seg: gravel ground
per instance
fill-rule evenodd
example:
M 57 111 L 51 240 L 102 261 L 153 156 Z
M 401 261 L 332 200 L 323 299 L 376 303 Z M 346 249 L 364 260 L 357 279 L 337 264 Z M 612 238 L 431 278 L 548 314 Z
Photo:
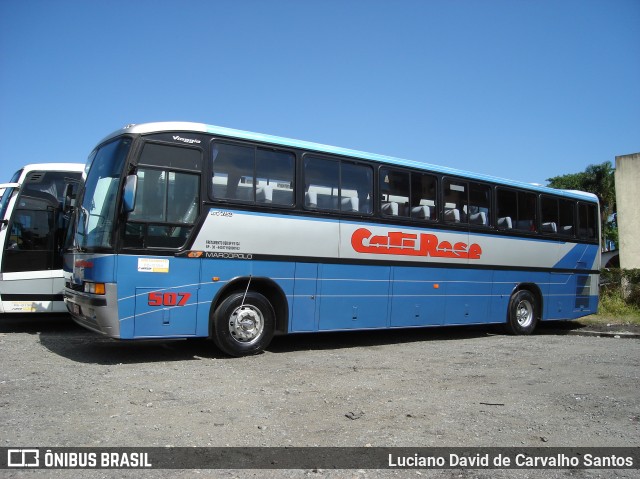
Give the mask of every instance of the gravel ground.
M 122 342 L 110 340 L 81 329 L 68 319 L 0 319 L 0 447 L 233 446 L 346 446 L 463 447 L 480 446 L 557 447 L 637 447 L 640 436 L 640 342 L 636 339 L 565 335 L 566 329 L 545 327 L 532 337 L 505 336 L 490 328 L 449 328 L 277 336 L 264 354 L 231 360 L 218 352 L 208 341 Z M 137 471 L 146 477 L 539 477 L 637 477 L 638 470 L 557 470 L 553 471 L 447 470 L 361 470 L 268 470 Z M 124 470 L 78 471 L 29 471 L 1 470 L 0 477 L 130 477 L 137 472 Z

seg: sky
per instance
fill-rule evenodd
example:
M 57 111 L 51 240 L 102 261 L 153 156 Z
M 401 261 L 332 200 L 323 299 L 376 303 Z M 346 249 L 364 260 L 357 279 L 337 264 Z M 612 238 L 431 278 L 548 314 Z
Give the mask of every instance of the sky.
M 155 121 L 191 121 L 315 142 L 445 166 L 526 182 L 544 184 L 549 177 L 582 171 L 589 165 L 615 161 L 616 156 L 640 152 L 640 0 L 108 0 L 0 0 L 0 169 L 6 182 L 21 165 L 36 162 L 83 162 L 100 139 L 127 124 Z

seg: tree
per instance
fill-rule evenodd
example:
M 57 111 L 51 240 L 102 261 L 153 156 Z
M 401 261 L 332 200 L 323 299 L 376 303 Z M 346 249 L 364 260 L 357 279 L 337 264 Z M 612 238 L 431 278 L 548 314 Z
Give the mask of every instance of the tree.
M 584 191 L 592 193 L 598 197 L 600 204 L 600 210 L 602 229 L 602 245 L 606 245 L 605 239 L 609 236 L 606 232 L 608 225 L 608 220 L 615 211 L 616 206 L 615 181 L 615 171 L 610 160 L 598 165 L 589 165 L 584 172 L 564 175 L 547 179 L 548 186 L 557 189 L 567 189 Z

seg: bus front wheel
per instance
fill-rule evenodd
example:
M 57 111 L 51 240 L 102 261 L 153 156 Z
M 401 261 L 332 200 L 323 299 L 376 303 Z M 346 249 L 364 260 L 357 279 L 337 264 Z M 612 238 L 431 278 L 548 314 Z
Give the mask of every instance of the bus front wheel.
M 508 333 L 516 335 L 527 335 L 533 333 L 538 321 L 538 305 L 535 297 L 529 290 L 520 290 L 513 294 L 509 303 L 506 329 Z
M 218 348 L 228 355 L 237 357 L 256 354 L 264 350 L 270 343 L 274 333 L 275 325 L 275 314 L 269 301 L 259 293 L 249 291 L 245 294 L 244 292 L 231 294 L 223 300 L 215 310 L 213 316 L 213 328 L 212 335 L 214 342 Z

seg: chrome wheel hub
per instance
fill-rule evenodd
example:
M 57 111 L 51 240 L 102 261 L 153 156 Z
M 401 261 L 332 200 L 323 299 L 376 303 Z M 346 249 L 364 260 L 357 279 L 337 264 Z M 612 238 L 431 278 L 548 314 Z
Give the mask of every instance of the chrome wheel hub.
M 239 342 L 246 343 L 250 343 L 258 339 L 261 335 L 264 329 L 264 319 L 260 310 L 250 305 L 245 305 L 236 309 L 232 314 L 229 321 L 229 330 L 232 338 Z
M 518 303 L 516 313 L 516 318 L 519 326 L 524 327 L 528 327 L 532 323 L 533 319 L 533 306 L 529 301 L 523 300 Z

